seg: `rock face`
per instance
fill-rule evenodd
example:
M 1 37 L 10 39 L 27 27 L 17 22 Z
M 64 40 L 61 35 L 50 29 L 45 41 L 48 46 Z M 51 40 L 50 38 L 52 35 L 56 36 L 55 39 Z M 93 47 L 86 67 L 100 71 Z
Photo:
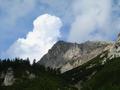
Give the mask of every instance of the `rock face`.
M 23 79 L 27 79 L 28 80 L 29 79 L 29 80 L 35 79 L 36 78 L 36 74 L 30 71 L 30 70 L 23 70 L 23 71 L 19 71 L 19 68 L 18 71 L 13 69 L 17 67 L 12 67 L 13 66 L 9 67 L 7 70 L 6 69 L 4 69 L 0 72 L 0 86 L 11 86 L 14 85 L 17 82 L 17 83 L 22 81 L 24 81 Z M 19 77 L 15 75 L 17 75 L 20 74 L 20 76 Z M 20 72 L 20 73 L 17 73 Z M 12 67 L 12 68 L 11 67 Z
M 33 79 L 36 78 L 35 74 L 32 73 L 29 75 L 29 79 Z
M 42 59 L 38 62 L 40 65 L 44 65 L 45 67 L 49 67 L 55 69 L 61 68 L 60 69 L 62 73 L 66 71 L 70 70 L 85 63 L 98 55 L 102 52 L 103 52 L 103 51 L 110 43 L 105 42 L 101 42 L 97 41 L 98 42 L 92 41 L 88 41 L 84 43 L 80 44 L 73 43 L 69 43 L 62 41 L 57 42 L 51 49 L 50 49 L 46 55 L 44 55 Z
M 4 85 L 5 86 L 9 86 L 13 85 L 14 81 L 15 81 L 12 68 L 8 68 L 8 69 L 4 78 L 3 86 Z
M 120 35 L 119 33 L 117 41 L 113 44 L 109 51 L 108 55 L 108 59 L 109 57 L 110 59 L 120 57 Z

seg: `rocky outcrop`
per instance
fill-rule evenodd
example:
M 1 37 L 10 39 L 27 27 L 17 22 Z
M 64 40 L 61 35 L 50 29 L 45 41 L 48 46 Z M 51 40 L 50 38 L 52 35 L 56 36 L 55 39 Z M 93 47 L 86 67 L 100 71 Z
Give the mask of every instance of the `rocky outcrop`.
M 120 35 L 119 33 L 117 41 L 113 44 L 111 48 L 109 49 L 108 58 L 112 59 L 115 58 L 120 57 Z
M 36 78 L 35 74 L 30 72 L 31 71 L 26 70 L 28 71 L 25 71 L 29 79 L 33 79 Z M 26 76 L 25 75 L 25 77 L 26 77 Z
M 29 79 L 33 79 L 36 78 L 35 74 L 32 73 L 29 75 Z
M 93 41 L 88 41 L 84 43 L 80 44 L 74 43 L 69 43 L 62 41 L 60 41 L 56 43 L 52 48 L 52 50 L 51 48 L 45 56 L 43 56 L 43 57 L 38 63 L 41 65 L 55 69 L 61 68 L 60 69 L 62 73 L 66 71 L 70 70 L 85 63 L 98 55 L 102 52 L 103 52 L 103 51 L 110 43 L 105 42 Z
M 3 85 L 5 86 L 9 86 L 13 85 L 14 81 L 15 81 L 13 72 L 12 68 L 8 68 L 8 69 L 4 78 Z
M 20 80 L 20 82 L 24 80 L 21 79 L 25 78 L 31 80 L 36 78 L 36 77 L 35 73 L 30 72 L 29 70 L 23 71 L 20 77 L 16 77 L 13 75 L 17 73 L 16 72 L 15 73 L 11 67 L 7 69 L 7 70 L 8 71 L 4 70 L 1 72 L 0 73 L 0 86 L 11 86 L 16 83 L 15 81 L 19 82 Z

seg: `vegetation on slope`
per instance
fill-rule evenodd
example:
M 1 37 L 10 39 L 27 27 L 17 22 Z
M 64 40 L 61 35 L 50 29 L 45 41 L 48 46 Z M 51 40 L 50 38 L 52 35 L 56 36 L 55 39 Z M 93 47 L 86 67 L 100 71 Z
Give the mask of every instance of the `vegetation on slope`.
M 66 72 L 62 74 L 62 77 L 66 79 L 67 82 L 68 80 L 70 84 L 75 84 L 79 82 L 79 81 L 86 82 L 84 81 L 88 80 L 88 77 L 89 79 L 91 75 L 95 72 L 97 72 L 101 70 L 103 66 L 101 63 L 102 63 L 102 59 L 105 57 L 106 57 L 107 52 L 103 52 L 106 54 L 104 56 L 100 58 L 101 54 L 99 55 L 95 58 L 80 66 L 71 70 Z
M 120 58 L 114 58 L 116 59 L 109 60 L 104 66 L 101 71 L 100 71 L 94 75 L 95 76 L 91 78 L 91 79 L 84 83 L 82 90 L 120 90 Z
M 24 60 L 17 58 L 13 60 L 6 59 L 8 60 L 0 60 L 0 73 L 5 72 L 6 72 L 9 67 L 11 67 L 13 69 L 15 78 L 16 79 L 14 84 L 11 86 L 2 86 L 3 80 L 4 79 L 0 79 L 0 85 L 1 83 L 0 90 L 77 90 L 73 87 L 68 85 L 65 80 L 61 78 L 59 74 L 59 70 L 53 70 L 49 68 L 47 68 L 47 69 L 42 66 L 38 65 L 34 62 L 33 65 L 30 64 L 29 59 Z M 29 73 L 35 74 L 35 78 L 33 79 L 29 79 L 28 76 L 29 78 L 28 74 L 26 74 L 29 70 Z
M 116 58 L 112 59 L 111 60 L 106 58 L 106 62 L 103 64 L 104 59 L 107 55 L 107 52 L 104 52 L 104 56 L 102 58 L 101 55 L 98 56 L 90 61 L 86 63 L 81 66 L 78 67 L 63 74 L 62 73 L 62 77 L 66 79 L 67 81 L 71 81 L 69 82 L 67 83 L 74 85 L 72 84 L 77 85 L 78 88 L 82 88 L 79 90 L 120 90 L 120 58 Z
M 14 74 L 14 75 L 16 79 L 15 83 L 12 86 L 0 86 L 0 90 L 78 90 L 73 86 L 74 84 L 77 88 L 81 88 L 81 90 L 120 90 L 120 58 L 115 58 L 110 60 L 110 59 L 106 58 L 106 55 L 107 57 L 107 52 L 104 52 L 104 55 L 103 53 L 99 55 L 95 58 L 80 66 L 72 70 L 66 72 L 62 74 L 60 74 L 59 70 L 53 70 L 49 68 L 45 68 L 44 66 L 41 66 L 34 62 L 32 65 L 30 64 L 29 59 L 24 60 L 16 58 L 17 59 L 11 60 L 0 60 L 0 73 L 4 72 L 2 71 L 6 72 L 9 67 L 13 68 Z M 32 79 L 27 78 L 29 77 L 26 73 L 26 71 L 30 71 L 28 72 L 35 74 L 36 78 Z M 4 80 L 0 79 L 0 84 L 2 85 L 3 81 Z M 104 59 L 105 57 L 106 59 L 104 62 Z

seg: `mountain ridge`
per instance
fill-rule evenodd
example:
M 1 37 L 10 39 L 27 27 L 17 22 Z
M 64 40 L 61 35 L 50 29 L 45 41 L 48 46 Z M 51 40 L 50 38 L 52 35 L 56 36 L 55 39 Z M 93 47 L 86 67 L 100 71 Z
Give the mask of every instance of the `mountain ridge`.
M 62 41 L 58 41 L 48 52 L 47 54 L 43 56 L 41 60 L 38 62 L 40 65 L 44 65 L 45 67 L 49 67 L 53 69 L 60 69 L 61 73 L 63 73 L 74 68 L 83 64 L 95 57 L 104 51 L 104 50 L 108 45 L 112 44 L 111 42 L 97 41 L 88 41 L 84 43 L 79 44 L 75 43 L 73 43 Z

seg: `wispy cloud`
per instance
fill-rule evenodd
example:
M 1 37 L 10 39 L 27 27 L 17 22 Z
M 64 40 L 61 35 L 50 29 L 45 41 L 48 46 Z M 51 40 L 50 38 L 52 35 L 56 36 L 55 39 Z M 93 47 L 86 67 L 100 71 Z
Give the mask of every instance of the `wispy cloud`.
M 113 19 L 113 13 L 115 13 L 111 10 L 116 9 L 118 8 L 118 4 L 116 8 L 116 3 L 115 5 L 111 5 L 114 3 L 114 0 L 113 1 L 111 0 L 99 0 L 101 1 L 93 0 L 76 0 L 73 5 L 73 11 L 75 12 L 73 12 L 75 16 L 75 21 L 72 23 L 69 37 L 68 36 L 68 41 L 75 42 L 83 42 L 87 40 L 111 40 L 114 35 L 120 31 L 120 30 L 115 28 L 120 25 L 118 25 L 116 26 L 112 24 L 120 23 L 120 21 L 118 20 L 114 22 L 113 21 L 114 17 Z M 117 19 L 119 18 L 117 17 L 116 17 Z M 119 12 L 118 10 L 117 12 Z

